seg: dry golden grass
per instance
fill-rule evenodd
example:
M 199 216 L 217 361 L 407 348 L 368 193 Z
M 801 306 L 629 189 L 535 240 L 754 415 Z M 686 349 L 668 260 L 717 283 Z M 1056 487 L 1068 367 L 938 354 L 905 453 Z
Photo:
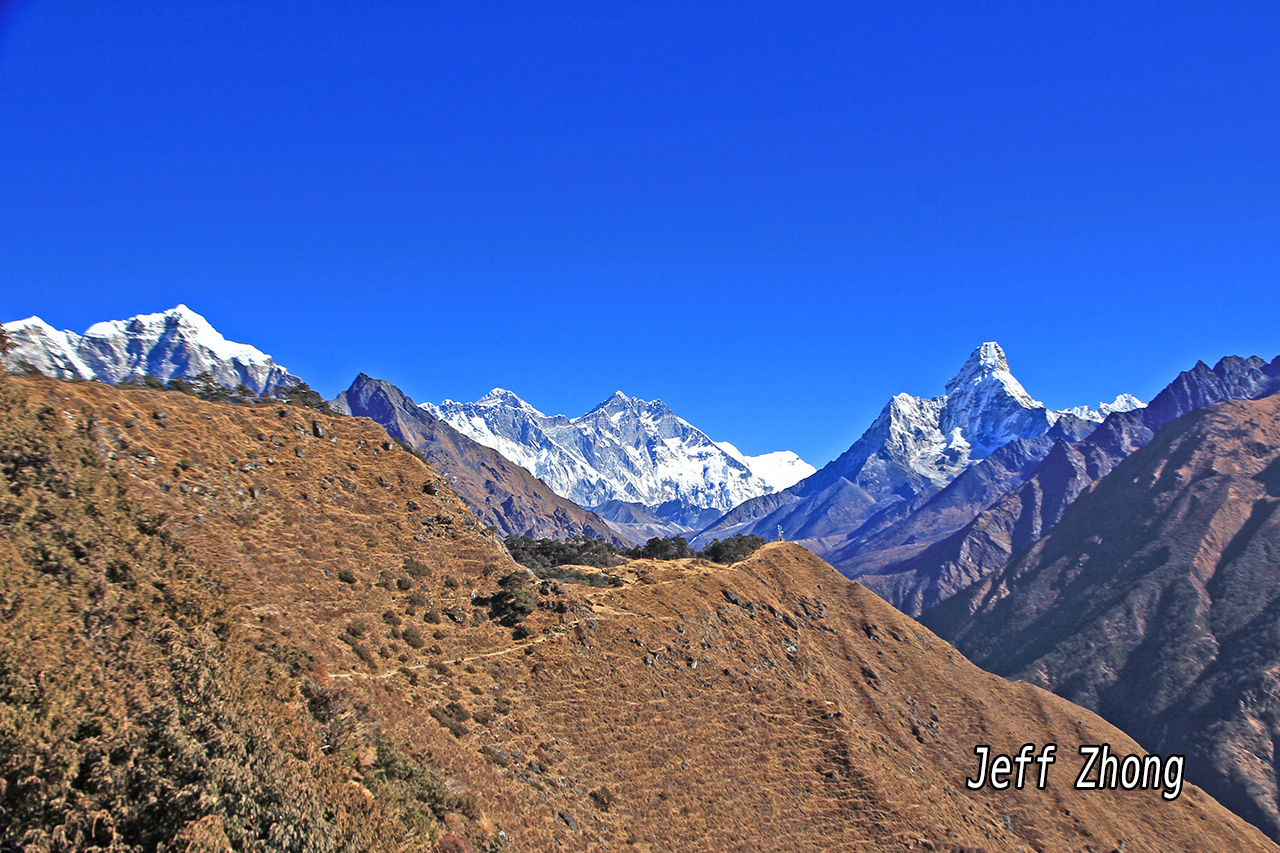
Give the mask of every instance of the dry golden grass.
M 325 707 L 310 703 L 310 732 L 350 775 L 352 789 L 392 814 L 410 813 L 420 793 L 439 849 L 584 850 L 1113 850 L 1274 850 L 1257 832 L 1194 789 L 1168 804 L 1155 793 L 1076 792 L 1069 785 L 1075 743 L 1104 741 L 1126 752 L 1137 746 L 1097 717 L 1035 688 L 1003 681 L 974 668 L 946 644 L 795 545 L 774 545 L 730 568 L 694 560 L 631 563 L 618 569 L 626 585 L 604 589 L 537 583 L 539 607 L 523 625 L 527 637 L 494 623 L 483 603 L 514 565 L 429 468 L 366 420 L 204 403 L 174 394 L 25 379 L 15 382 L 84 434 L 131 499 L 222 584 L 239 636 L 310 673 Z M 1058 742 L 1061 761 L 1046 791 L 968 792 L 976 743 L 1011 752 L 1025 743 Z

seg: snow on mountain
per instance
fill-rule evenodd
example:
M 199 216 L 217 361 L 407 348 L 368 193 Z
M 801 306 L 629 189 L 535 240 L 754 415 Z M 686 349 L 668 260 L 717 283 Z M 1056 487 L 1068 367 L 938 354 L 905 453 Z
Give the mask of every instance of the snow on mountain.
M 731 456 L 743 463 L 775 490 L 785 489 L 814 473 L 817 469 L 805 461 L 792 451 L 776 451 L 756 456 L 746 456 L 734 445 L 726 441 L 713 442 Z
M 543 480 L 554 492 L 588 508 L 615 502 L 657 507 L 674 501 L 686 507 L 726 510 L 752 497 L 784 488 L 814 469 L 789 450 L 750 458 L 731 445 L 716 442 L 671 411 L 661 400 L 643 401 L 618 392 L 581 417 L 547 416 L 511 392 L 495 388 L 475 403 L 446 402 L 422 406 L 475 441 L 491 447 Z
M 896 459 L 912 472 L 941 488 L 971 464 L 1014 439 L 1035 437 L 1046 432 L 1060 416 L 1030 396 L 1010 371 L 1004 351 L 993 341 L 980 345 L 946 386 L 945 395 L 925 399 L 905 394 L 896 395 L 849 452 L 866 460 L 879 456 Z
M 1100 403 L 1096 409 L 1083 405 L 1064 410 L 1063 413 L 1070 414 L 1083 419 L 1100 423 L 1108 416 L 1115 412 L 1125 412 L 1145 408 L 1146 404 L 1129 393 L 1122 393 L 1116 397 L 1112 403 Z
M 37 316 L 4 324 L 5 331 L 16 346 L 8 360 L 12 364 L 26 363 L 47 375 L 67 379 L 84 379 L 93 377 L 93 371 L 80 357 L 77 351 L 81 336 L 72 332 L 57 330 Z
M 1142 404 L 1130 395 L 1121 395 L 1115 403 L 1085 413 L 1052 411 L 1031 396 L 1010 372 L 1006 355 L 996 342 L 984 342 L 973 352 L 939 396 L 925 398 L 903 393 L 892 398 L 861 437 L 841 456 L 810 477 L 774 495 L 758 498 L 738 507 L 700 535 L 699 540 L 739 532 L 773 533 L 779 525 L 788 537 L 809 540 L 847 536 L 872 517 L 891 506 L 938 492 L 973 464 L 1014 440 L 1038 438 L 1056 427 L 1062 434 L 1076 434 L 1085 426 L 1082 421 L 1100 420 L 1102 410 Z
M 253 346 L 228 341 L 202 316 L 181 304 L 168 311 L 93 324 L 83 335 L 67 330 L 58 331 L 37 316 L 4 324 L 5 330 L 16 346 L 7 359 L 10 365 L 28 364 L 46 375 L 71 379 L 94 379 L 113 384 L 150 375 L 164 381 L 174 378 L 188 378 L 209 372 L 217 383 L 232 387 L 242 383 L 256 394 L 270 393 L 281 387 L 296 385 L 300 380 Z
M 1011 373 L 1004 350 L 995 342 L 984 342 L 970 356 L 955 376 L 947 384 L 943 395 L 927 399 L 899 393 L 856 445 L 874 453 L 885 452 L 902 460 L 910 470 L 942 487 L 969 466 L 1014 440 L 1039 437 L 1065 416 L 1100 423 L 1109 413 L 1140 408 L 1145 404 L 1129 394 L 1120 394 L 1112 404 L 1101 404 L 1097 410 L 1082 405 L 1065 411 L 1052 411 L 1032 397 Z

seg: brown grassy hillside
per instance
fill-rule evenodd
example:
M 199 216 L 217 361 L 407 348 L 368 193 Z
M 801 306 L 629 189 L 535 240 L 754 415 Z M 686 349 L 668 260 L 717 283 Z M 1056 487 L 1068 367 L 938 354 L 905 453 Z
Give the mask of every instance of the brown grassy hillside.
M 6 561 L 0 589 L 0 750 L 8 847 L 29 830 L 35 849 L 89 849 L 111 821 L 118 849 L 224 849 L 219 832 L 244 849 L 334 849 L 547 850 L 1273 850 L 1256 831 L 1192 788 L 1171 804 L 1154 792 L 1080 792 L 1070 788 L 1075 743 L 1104 741 L 1125 752 L 1137 746 L 1097 717 L 1036 688 L 1006 682 L 977 670 L 937 638 L 795 545 L 773 545 L 732 568 L 698 561 L 628 563 L 622 587 L 600 589 L 527 581 L 536 610 L 515 629 L 494 621 L 488 602 L 515 566 L 431 470 L 370 422 L 286 408 L 233 407 L 166 393 L 24 378 L 9 381 L 3 451 L 9 487 L 0 539 Z M 968 792 L 975 743 L 1003 750 L 1052 741 L 1062 753 L 1047 790 Z M 96 729 L 80 710 L 102 695 Z

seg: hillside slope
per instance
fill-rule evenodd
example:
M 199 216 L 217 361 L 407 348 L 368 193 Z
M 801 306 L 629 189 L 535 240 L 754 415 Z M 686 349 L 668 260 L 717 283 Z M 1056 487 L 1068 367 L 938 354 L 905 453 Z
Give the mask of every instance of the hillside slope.
M 437 784 L 420 803 L 412 803 L 428 776 L 394 778 L 375 767 L 362 778 L 336 737 L 322 673 L 307 673 L 310 653 L 290 640 L 291 628 L 264 635 L 242 602 L 259 597 L 244 587 L 246 576 L 210 556 L 119 458 L 103 441 L 114 428 L 87 420 L 79 404 L 129 399 L 116 391 L 61 395 L 71 384 L 23 383 L 33 400 L 0 376 L 0 697 L 0 850 L 146 850 L 346 851 L 430 849 L 438 827 L 431 811 L 457 808 L 450 793 Z M 209 511 L 227 503 L 223 492 L 200 488 Z M 119 412 L 142 429 L 127 401 Z M 127 457 L 150 469 L 155 456 Z M 390 761 L 400 754 L 388 743 L 381 756 Z
M 1171 423 L 1068 507 L 1056 527 L 1027 553 L 958 596 L 925 614 L 924 620 L 987 669 L 1047 687 L 1102 714 L 1150 747 L 1187 753 L 1189 776 L 1274 837 L 1280 837 L 1280 791 L 1273 747 L 1280 735 L 1280 530 L 1280 395 L 1256 401 L 1229 402 L 1198 410 Z
M 4 469 L 11 495 L 35 488 L 52 497 L 35 510 L 7 511 L 2 543 L 42 533 L 77 500 L 93 518 L 107 511 L 98 493 L 82 491 L 75 470 L 98 470 L 138 512 L 139 534 L 180 550 L 167 575 L 138 587 L 139 605 L 220 597 L 223 616 L 170 618 L 151 635 L 159 648 L 214 643 L 267 669 L 275 695 L 252 679 L 229 683 L 174 659 L 188 686 L 181 705 L 197 716 L 147 715 L 134 704 L 142 669 L 162 671 L 167 659 L 133 655 L 94 617 L 93 598 L 126 582 L 136 559 L 106 559 L 132 532 L 103 526 L 99 541 L 77 530 L 21 550 L 0 578 L 4 619 L 42 610 L 67 616 L 43 631 L 3 632 L 2 706 L 19 737 L 43 737 L 23 716 L 34 691 L 80 679 L 49 663 L 84 646 L 84 662 L 115 653 L 130 664 L 103 681 L 119 694 L 119 716 L 137 736 L 158 725 L 174 739 L 205 738 L 210 763 L 232 778 L 255 762 L 220 746 L 234 727 L 205 726 L 198 716 L 220 692 L 281 697 L 244 711 L 255 726 L 283 717 L 284 765 L 301 758 L 317 780 L 264 797 L 241 797 L 208 776 L 152 774 L 188 799 L 177 832 L 208 831 L 198 846 L 176 838 L 168 849 L 226 849 L 216 835 L 237 820 L 266 829 L 256 849 L 289 849 L 273 840 L 291 803 L 333 822 L 332 831 L 290 830 L 294 849 L 318 849 L 369 824 L 365 849 L 508 850 L 1083 850 L 1275 850 L 1260 834 L 1192 787 L 1170 802 L 1157 791 L 1104 792 L 1073 789 L 1076 744 L 1105 742 L 1124 754 L 1137 745 L 1095 716 L 1032 686 L 1009 683 L 978 670 L 927 631 L 795 545 L 774 544 L 736 566 L 638 561 L 619 568 L 623 586 L 597 589 L 526 580 L 534 610 L 515 629 L 492 618 L 500 580 L 521 574 L 437 474 L 368 421 L 291 409 L 206 403 L 176 394 L 23 378 L 11 381 L 37 416 L 32 424 L 12 420 L 17 405 L 0 406 L 0 420 L 11 419 Z M 47 751 L 36 760 L 22 743 L 5 751 L 5 814 L 61 801 L 17 784 L 29 773 L 45 774 L 47 791 L 69 778 L 99 798 L 83 805 L 85 837 L 61 849 L 86 849 L 106 824 L 97 814 L 121 801 L 114 789 L 97 787 L 93 766 L 116 767 L 109 747 L 88 771 Z M 1059 743 L 1060 757 L 1046 790 L 969 792 L 963 781 L 976 771 L 975 744 L 1011 751 L 1026 743 Z M 35 439 L 65 445 L 58 468 L 29 463 Z M 67 610 L 67 574 L 92 570 L 85 603 Z M 52 837 L 57 828 L 29 810 L 23 826 Z M 101 736 L 72 717 L 73 728 L 91 746 Z M 138 625 L 136 608 L 120 612 L 125 625 Z M 117 843 L 148 845 L 135 835 Z

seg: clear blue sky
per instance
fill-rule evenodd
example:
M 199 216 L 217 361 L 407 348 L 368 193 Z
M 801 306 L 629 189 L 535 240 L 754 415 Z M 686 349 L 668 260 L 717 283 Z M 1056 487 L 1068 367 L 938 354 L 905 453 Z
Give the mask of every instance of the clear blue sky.
M 616 390 L 663 399 L 694 424 L 753 453 L 790 447 L 819 466 L 849 446 L 893 392 L 935 394 L 979 341 L 1000 340 L 1028 391 L 1056 408 L 1130 392 L 1149 398 L 1180 369 L 1230 353 L 1276 356 L 1280 340 L 1280 3 L 788 3 L 410 2 L 345 3 L 0 0 L 0 320 L 37 314 L 62 329 L 188 303 L 231 339 L 257 345 L 330 397 L 361 371 L 395 381 L 417 400 L 474 399 L 495 385 L 511 388 L 545 411 L 579 414 Z

